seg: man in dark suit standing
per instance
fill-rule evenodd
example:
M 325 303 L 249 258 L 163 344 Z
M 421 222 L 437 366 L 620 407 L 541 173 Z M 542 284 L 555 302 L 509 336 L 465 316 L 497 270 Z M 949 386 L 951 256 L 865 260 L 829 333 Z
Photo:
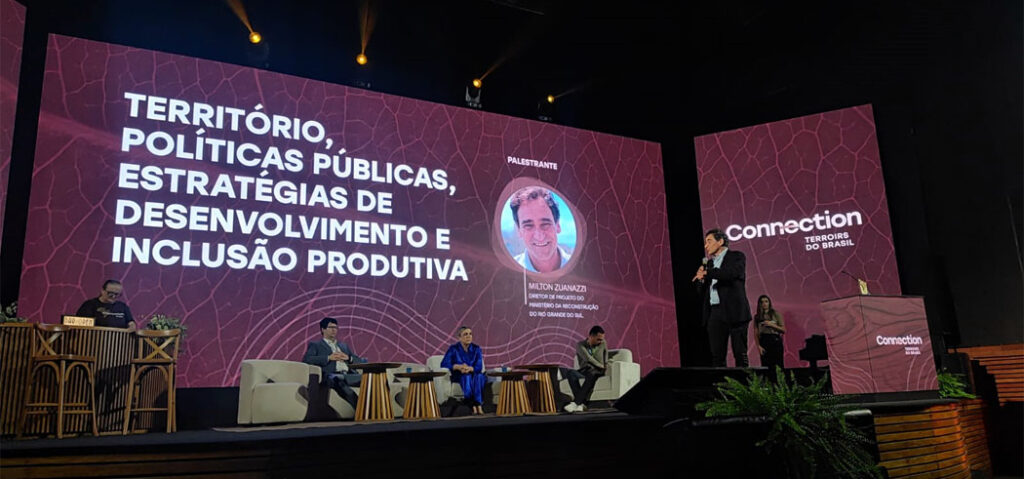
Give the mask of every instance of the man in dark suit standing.
M 310 342 L 302 360 L 305 363 L 320 366 L 322 371 L 322 380 L 355 408 L 357 403 L 357 396 L 351 387 L 359 385 L 361 377 L 359 373 L 348 368 L 352 364 L 367 363 L 366 359 L 355 355 L 346 344 L 337 340 L 338 323 L 334 318 L 326 317 L 320 321 L 321 340 Z
M 726 353 L 727 343 L 731 343 L 733 355 L 737 367 L 748 367 L 747 346 L 748 324 L 752 319 L 745 289 L 745 255 L 741 252 L 729 249 L 727 235 L 717 228 L 706 232 L 704 246 L 707 256 L 705 263 L 698 270 L 692 281 L 696 282 L 702 295 L 702 321 L 707 329 L 713 367 L 726 367 Z

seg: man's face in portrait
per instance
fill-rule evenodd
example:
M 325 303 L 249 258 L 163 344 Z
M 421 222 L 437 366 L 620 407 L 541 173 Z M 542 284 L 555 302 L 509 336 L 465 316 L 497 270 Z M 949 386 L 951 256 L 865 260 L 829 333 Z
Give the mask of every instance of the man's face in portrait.
M 550 260 L 558 254 L 557 236 L 561 231 L 560 225 L 555 221 L 551 209 L 542 198 L 525 202 L 519 208 L 518 212 L 519 222 L 517 230 L 519 236 L 524 243 L 531 260 L 535 263 Z

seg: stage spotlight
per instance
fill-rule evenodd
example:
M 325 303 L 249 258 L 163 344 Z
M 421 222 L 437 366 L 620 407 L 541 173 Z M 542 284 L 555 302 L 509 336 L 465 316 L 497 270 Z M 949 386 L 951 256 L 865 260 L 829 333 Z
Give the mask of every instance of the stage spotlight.
M 360 65 L 365 65 L 368 63 L 368 59 L 366 55 L 363 53 L 359 53 L 356 58 L 356 62 Z
M 479 109 L 482 107 L 481 101 L 482 89 L 482 80 L 478 78 L 474 78 L 470 83 L 465 86 L 465 100 L 468 107 Z
M 555 108 L 553 103 L 554 97 L 553 95 L 548 95 L 547 98 L 538 101 L 536 108 L 537 119 L 546 122 L 554 122 Z
M 258 44 L 262 41 L 262 37 L 260 33 L 254 31 L 250 33 L 248 37 L 249 41 L 253 44 Z

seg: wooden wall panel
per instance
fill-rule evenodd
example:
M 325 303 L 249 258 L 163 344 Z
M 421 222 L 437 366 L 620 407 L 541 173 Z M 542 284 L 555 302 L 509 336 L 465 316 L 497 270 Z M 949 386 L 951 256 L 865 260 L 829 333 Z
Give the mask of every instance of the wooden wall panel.
M 1024 402 L 1024 344 L 1001 345 L 960 348 L 956 352 L 966 353 L 971 360 L 976 360 L 991 374 L 995 377 L 999 403 L 1012 402 Z
M 891 478 L 969 478 L 968 448 L 963 434 L 959 403 L 926 407 L 921 409 L 894 413 L 875 413 L 875 429 L 880 458 L 880 465 L 887 469 Z
M 967 452 L 968 462 L 972 471 L 980 471 L 989 476 L 993 475 L 993 471 L 989 447 L 987 429 L 987 403 L 981 399 L 960 401 L 961 427 Z

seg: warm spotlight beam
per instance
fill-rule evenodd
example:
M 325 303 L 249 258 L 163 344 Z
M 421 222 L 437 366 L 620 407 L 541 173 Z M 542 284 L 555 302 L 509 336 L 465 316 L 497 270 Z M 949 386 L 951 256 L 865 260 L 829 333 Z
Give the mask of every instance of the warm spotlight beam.
M 250 33 L 250 40 L 253 43 L 258 43 L 258 41 L 252 41 L 252 34 L 256 33 L 253 29 L 244 6 L 240 0 L 225 0 L 242 23 L 243 23 Z
M 548 95 L 548 102 L 553 104 L 553 101 L 557 99 L 574 93 L 584 89 L 590 86 L 593 81 L 588 81 L 572 87 L 560 93 L 553 95 Z
M 533 44 L 549 26 L 549 21 L 544 17 L 538 17 L 525 30 L 518 33 L 502 55 L 498 57 L 480 78 L 482 80 L 486 78 L 508 60 L 514 58 L 530 48 Z
M 362 0 L 359 8 L 361 47 L 360 54 L 365 55 L 367 47 L 375 25 L 377 17 L 377 10 L 375 4 L 372 0 Z

